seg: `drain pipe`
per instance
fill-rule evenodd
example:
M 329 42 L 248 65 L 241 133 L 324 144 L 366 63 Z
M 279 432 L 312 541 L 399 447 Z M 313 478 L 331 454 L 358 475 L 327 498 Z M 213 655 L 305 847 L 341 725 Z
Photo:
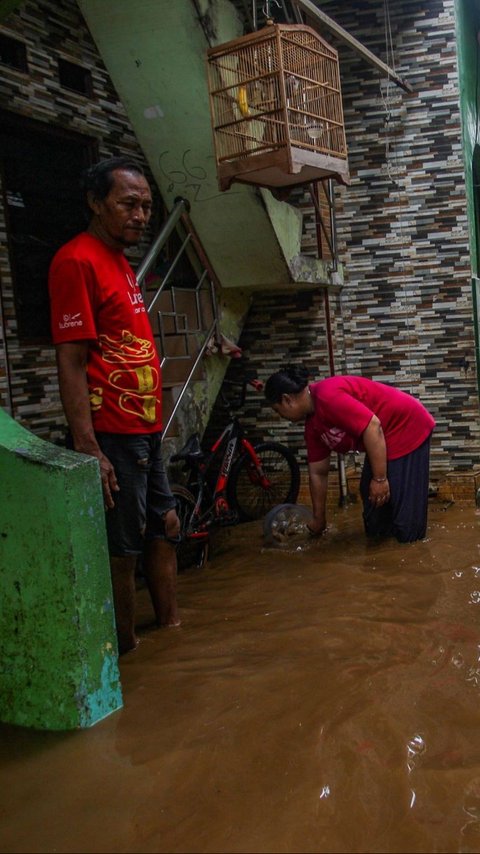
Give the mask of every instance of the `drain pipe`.
M 330 375 L 334 377 L 336 373 L 335 366 L 330 301 L 329 297 L 328 286 L 323 287 L 327 345 Z M 328 179 L 328 188 L 330 223 L 330 241 L 332 261 L 329 271 L 330 275 L 338 271 L 336 252 L 336 228 L 333 204 L 333 179 Z M 337 454 L 339 485 L 339 506 L 345 506 L 348 500 L 348 486 L 346 476 L 344 455 Z M 313 182 L 311 186 L 311 192 L 314 197 L 315 219 L 318 258 L 322 257 L 321 241 L 320 208 L 318 194 L 318 182 Z
M 328 349 L 330 372 L 331 376 L 335 376 L 335 368 L 333 352 L 333 338 L 331 328 L 331 314 L 328 287 L 324 287 L 324 300 Z M 345 506 L 348 501 L 348 487 L 346 475 L 344 455 L 339 453 L 337 454 L 339 485 L 339 506 Z
M 333 179 L 329 178 L 328 183 L 331 243 L 332 247 L 332 262 L 330 270 L 330 275 L 338 273 L 336 227 L 334 203 L 334 188 Z M 344 455 L 338 454 L 339 481 L 339 493 L 340 493 L 339 506 L 345 506 L 348 502 L 348 485 L 346 475 Z M 331 338 L 331 351 L 333 355 L 333 338 Z M 326 287 L 325 292 L 328 302 L 328 290 Z M 328 304 L 328 312 L 329 310 L 329 301 Z
M 331 314 L 328 287 L 324 287 L 324 301 L 326 325 L 328 353 L 329 359 L 330 375 L 335 377 L 335 367 L 333 351 L 333 339 L 331 327 Z M 345 506 L 348 500 L 348 486 L 346 476 L 344 455 L 339 453 L 337 456 L 339 483 L 339 506 Z

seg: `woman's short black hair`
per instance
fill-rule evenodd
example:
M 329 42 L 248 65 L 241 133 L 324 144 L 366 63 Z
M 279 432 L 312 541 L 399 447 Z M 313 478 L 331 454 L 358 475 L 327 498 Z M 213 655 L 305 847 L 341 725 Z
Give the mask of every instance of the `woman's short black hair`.
M 134 159 L 129 156 L 118 156 L 105 159 L 90 167 L 84 172 L 82 184 L 85 198 L 87 201 L 87 196 L 90 192 L 95 200 L 101 201 L 107 197 L 113 185 L 113 172 L 117 170 L 122 170 L 135 173 L 135 174 L 144 175 L 143 169 Z
M 302 365 L 297 366 L 293 365 L 287 365 L 286 367 L 271 375 L 265 383 L 264 392 L 267 402 L 271 405 L 280 403 L 284 394 L 297 394 L 307 387 L 309 376 L 309 370 Z

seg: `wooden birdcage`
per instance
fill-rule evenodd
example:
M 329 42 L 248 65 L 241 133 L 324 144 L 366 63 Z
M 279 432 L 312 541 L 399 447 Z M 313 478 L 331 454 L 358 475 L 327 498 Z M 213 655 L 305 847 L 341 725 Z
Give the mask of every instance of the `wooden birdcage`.
M 349 178 L 339 72 L 338 52 L 308 26 L 271 24 L 256 32 L 210 49 L 207 63 L 211 112 L 219 185 L 221 190 L 227 190 L 234 180 L 271 188 L 294 186 L 332 176 L 344 184 L 349 184 Z

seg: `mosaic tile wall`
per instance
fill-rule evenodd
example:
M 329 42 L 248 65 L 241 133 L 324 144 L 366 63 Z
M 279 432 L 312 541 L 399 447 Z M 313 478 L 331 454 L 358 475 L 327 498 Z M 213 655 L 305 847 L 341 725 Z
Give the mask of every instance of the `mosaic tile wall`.
M 339 291 L 329 293 L 327 307 L 323 291 L 304 291 L 299 293 L 268 294 L 255 297 L 239 342 L 245 354 L 241 360 L 232 360 L 225 379 L 234 383 L 240 383 L 245 369 L 255 369 L 260 379 L 264 380 L 287 363 L 306 365 L 313 379 L 330 375 L 330 362 L 333 357 L 335 373 L 345 373 L 343 313 Z M 305 453 L 303 445 L 303 427 L 283 421 L 264 403 L 263 396 L 249 389 L 240 417 L 249 437 L 255 441 L 268 440 L 282 441 L 296 451 L 298 458 L 305 462 Z M 229 420 L 218 400 L 205 436 L 205 445 L 216 438 L 220 429 Z M 327 311 L 331 321 L 332 354 L 330 358 L 327 342 Z
M 474 346 L 473 310 L 470 286 L 470 265 L 462 152 L 453 0 L 402 0 L 385 4 L 379 0 L 358 0 L 354 3 L 322 0 L 323 9 L 413 86 L 411 95 L 380 77 L 379 73 L 350 49 L 327 35 L 339 51 L 351 181 L 350 188 L 336 186 L 337 224 L 340 254 L 349 278 L 337 305 L 345 333 L 345 370 L 394 384 L 420 398 L 438 421 L 432 448 L 432 475 L 480 464 L 480 421 Z M 300 315 L 301 297 L 288 305 L 283 297 L 256 298 L 243 339 L 248 359 L 264 370 L 265 360 L 274 367 L 301 356 L 324 373 L 326 362 L 324 337 L 320 319 L 316 327 L 315 312 L 321 313 L 318 296 L 306 319 Z M 268 430 L 271 423 L 267 413 L 257 414 L 257 423 L 265 417 Z M 274 429 L 277 438 L 286 438 L 282 427 Z M 305 250 L 311 251 L 311 237 L 306 233 Z M 389 7 L 390 21 L 385 21 L 385 8 Z
M 28 73 L 21 72 L 0 64 L 0 108 L 65 129 L 97 138 L 100 157 L 121 154 L 133 155 L 149 173 L 133 131 L 79 10 L 74 0 L 28 0 L 2 22 L 0 32 L 24 42 L 27 48 Z M 63 418 L 59 398 L 53 347 L 36 345 L 20 345 L 18 341 L 12 281 L 7 248 L 5 213 L 0 192 L 0 271 L 1 291 L 0 310 L 4 317 L 0 325 L 0 404 L 25 426 L 44 438 L 55 440 L 63 433 Z M 61 87 L 58 79 L 57 56 L 90 69 L 94 93 L 89 98 Z M 5 347 L 7 346 L 11 377 L 7 377 Z

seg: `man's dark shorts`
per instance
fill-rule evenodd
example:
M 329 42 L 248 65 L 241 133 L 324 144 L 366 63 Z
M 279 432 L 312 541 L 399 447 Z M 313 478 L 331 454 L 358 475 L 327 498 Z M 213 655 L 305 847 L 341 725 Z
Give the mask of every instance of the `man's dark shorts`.
M 113 493 L 115 507 L 106 511 L 106 523 L 110 555 L 117 557 L 142 554 L 144 540 L 161 539 L 170 539 L 165 534 L 165 515 L 170 510 L 176 508 L 176 501 L 171 492 L 161 453 L 161 432 L 150 434 L 133 435 L 102 433 L 96 433 L 97 440 L 102 451 L 114 467 L 120 491 Z M 176 545 L 177 540 L 168 540 Z

